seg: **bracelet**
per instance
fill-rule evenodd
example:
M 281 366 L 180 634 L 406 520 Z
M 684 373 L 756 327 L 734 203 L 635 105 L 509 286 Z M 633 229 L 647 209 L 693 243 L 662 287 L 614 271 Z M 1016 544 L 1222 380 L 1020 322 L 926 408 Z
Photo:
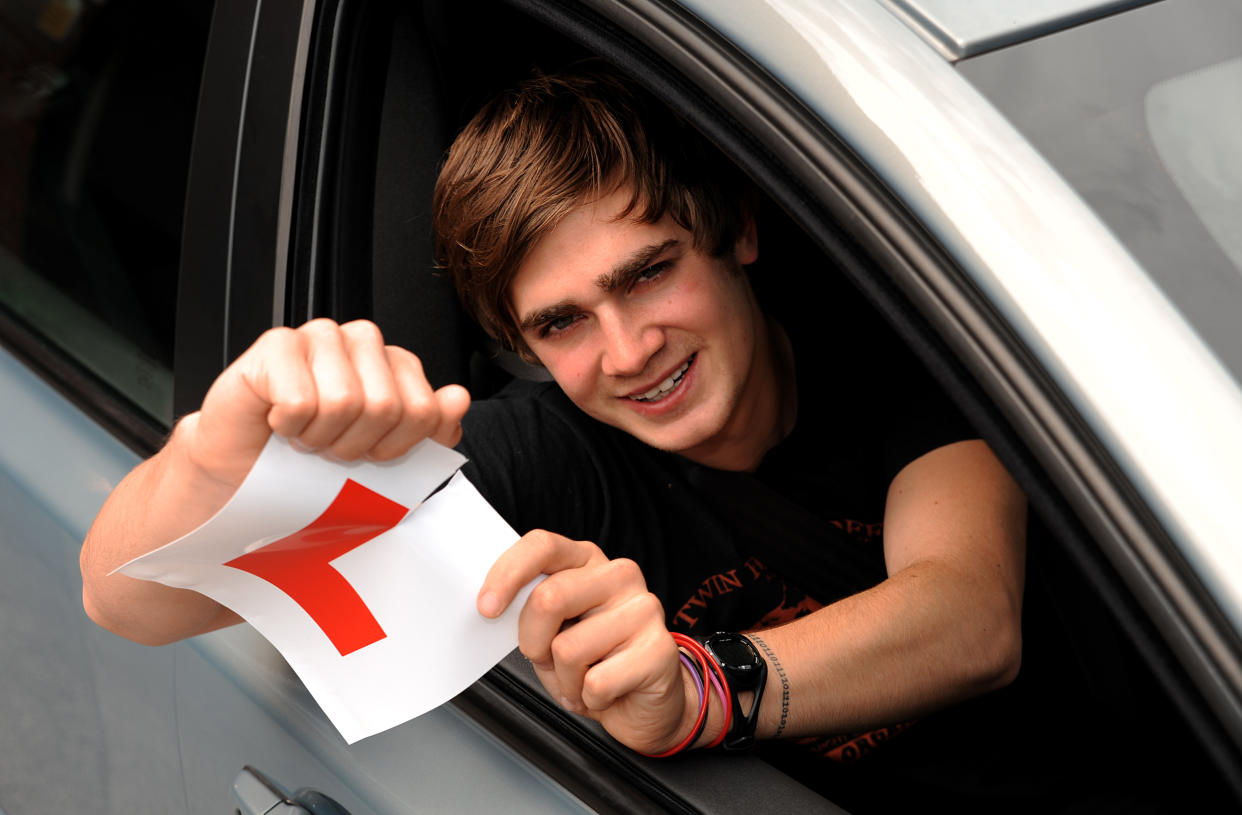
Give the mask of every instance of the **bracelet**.
M 781 712 L 778 726 L 772 738 L 780 738 L 788 722 L 790 695 L 790 687 L 788 679 L 779 660 L 767 644 L 759 635 L 753 633 L 748 636 L 753 642 L 757 643 L 769 661 L 776 670 L 782 686 Z
M 723 713 L 723 720 L 721 729 L 717 737 L 704 747 L 708 749 L 719 746 L 727 736 L 732 723 L 732 707 L 729 701 L 729 690 L 727 690 L 727 682 L 721 674 L 719 680 L 717 676 L 720 672 L 713 659 L 708 661 L 716 670 L 708 674 L 709 678 L 720 701 Z M 725 684 L 722 688 L 722 680 Z
M 705 690 L 703 678 L 697 668 L 686 653 L 680 651 L 679 656 L 681 664 L 688 669 L 695 684 L 699 699 L 699 704 L 702 705 Z
M 684 650 L 679 653 L 680 662 L 690 671 L 699 695 L 699 707 L 695 722 L 689 735 L 679 743 L 668 750 L 655 754 L 639 753 L 649 758 L 665 758 L 687 750 L 700 736 L 705 726 L 709 705 L 709 700 L 702 677 L 709 674 L 708 666 L 710 662 L 705 652 L 701 654 L 692 651 L 689 657 Z M 682 645 L 678 638 L 685 636 L 673 632 L 674 641 Z M 692 661 L 691 656 L 698 660 L 698 666 Z
M 710 655 L 699 641 L 679 633 L 674 633 L 675 641 L 698 658 L 700 662 L 708 667 L 706 674 L 720 701 L 723 714 L 723 720 L 720 732 L 710 743 L 704 745 L 706 750 L 720 745 L 726 739 L 732 724 L 732 709 L 729 682 L 722 668 Z

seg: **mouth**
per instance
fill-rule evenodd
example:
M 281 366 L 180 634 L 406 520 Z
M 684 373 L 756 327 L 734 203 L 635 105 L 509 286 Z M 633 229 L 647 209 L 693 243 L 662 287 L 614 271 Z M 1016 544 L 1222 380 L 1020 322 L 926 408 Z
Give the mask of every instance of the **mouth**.
M 697 353 L 690 356 L 684 364 L 652 389 L 644 393 L 628 396 L 629 400 L 645 403 L 657 402 L 667 397 L 682 380 L 696 358 Z

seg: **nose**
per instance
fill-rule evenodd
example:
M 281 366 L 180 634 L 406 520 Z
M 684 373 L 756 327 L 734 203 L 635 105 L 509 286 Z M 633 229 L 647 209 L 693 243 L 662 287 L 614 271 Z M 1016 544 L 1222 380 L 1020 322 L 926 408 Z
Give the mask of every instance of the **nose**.
M 614 314 L 600 314 L 599 321 L 603 342 L 601 369 L 606 376 L 619 377 L 634 376 L 643 372 L 648 362 L 664 345 L 663 333 L 658 327 L 633 320 L 632 315 Z

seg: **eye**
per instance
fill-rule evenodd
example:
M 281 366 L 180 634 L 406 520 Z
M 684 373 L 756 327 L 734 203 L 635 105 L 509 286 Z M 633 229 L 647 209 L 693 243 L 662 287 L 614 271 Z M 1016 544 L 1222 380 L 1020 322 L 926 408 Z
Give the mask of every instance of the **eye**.
M 634 279 L 631 288 L 657 279 L 672 266 L 672 260 L 664 260 L 651 265 L 638 272 Z
M 544 338 L 565 332 L 573 326 L 582 316 L 578 314 L 568 314 L 547 321 L 539 326 L 538 332 L 539 338 Z

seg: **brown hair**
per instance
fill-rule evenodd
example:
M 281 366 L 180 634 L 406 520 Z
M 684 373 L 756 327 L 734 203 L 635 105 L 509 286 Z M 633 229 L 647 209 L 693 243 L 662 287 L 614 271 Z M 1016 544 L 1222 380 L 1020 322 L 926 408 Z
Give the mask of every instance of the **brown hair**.
M 621 216 L 653 224 L 667 214 L 694 235 L 695 247 L 717 257 L 730 250 L 743 228 L 748 189 L 737 169 L 696 132 L 646 93 L 597 63 L 562 74 L 537 76 L 486 104 L 453 142 L 437 182 L 432 205 L 438 267 L 450 271 L 465 310 L 491 335 L 529 358 L 530 354 L 509 312 L 508 286 L 530 249 L 581 204 L 628 186 L 633 197 Z

